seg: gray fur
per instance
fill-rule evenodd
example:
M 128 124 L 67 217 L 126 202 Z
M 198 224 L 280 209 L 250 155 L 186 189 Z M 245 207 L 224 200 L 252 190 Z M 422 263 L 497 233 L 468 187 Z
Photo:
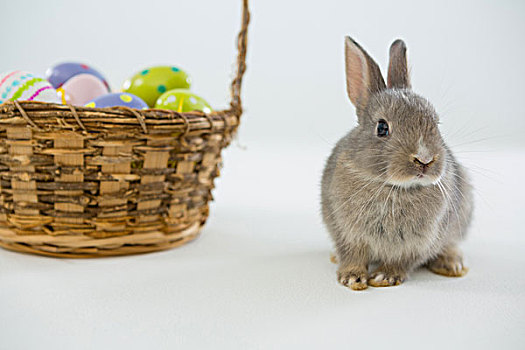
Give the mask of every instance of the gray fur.
M 354 289 L 362 289 L 373 279 L 372 285 L 385 286 L 401 283 L 410 271 L 419 266 L 439 260 L 441 265 L 458 264 L 462 268 L 461 254 L 456 248 L 457 243 L 464 238 L 471 219 L 473 204 L 471 190 L 467 175 L 444 142 L 438 128 L 438 117 L 432 105 L 425 99 L 407 89 L 385 89 L 371 94 L 368 104 L 359 113 L 359 124 L 337 143 L 326 163 L 322 179 L 322 217 L 335 244 L 336 257 L 339 263 L 339 281 Z M 424 152 L 432 156 L 434 160 L 423 175 L 413 160 L 418 153 Z M 391 133 L 388 137 L 378 137 L 375 132 L 379 118 L 388 121 Z M 376 262 L 380 266 L 372 275 L 368 275 L 368 265 Z

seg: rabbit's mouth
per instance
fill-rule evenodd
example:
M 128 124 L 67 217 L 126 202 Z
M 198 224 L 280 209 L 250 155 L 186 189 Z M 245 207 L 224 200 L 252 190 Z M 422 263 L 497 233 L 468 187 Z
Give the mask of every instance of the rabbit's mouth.
M 441 173 L 439 176 L 424 174 L 426 173 L 418 173 L 415 178 L 417 182 L 424 186 L 434 185 L 438 182 L 440 181 L 441 175 Z
M 441 179 L 443 173 L 435 174 L 434 172 L 430 173 L 426 173 L 421 171 L 414 174 L 408 175 L 404 177 L 393 177 L 387 182 L 391 185 L 403 188 L 408 188 L 426 186 L 431 186 L 437 184 Z
M 423 156 L 421 154 L 401 155 L 398 161 L 390 163 L 386 176 L 390 185 L 405 188 L 428 186 L 436 185 L 441 179 L 445 170 L 446 165 L 441 154 L 436 152 L 432 154 Z

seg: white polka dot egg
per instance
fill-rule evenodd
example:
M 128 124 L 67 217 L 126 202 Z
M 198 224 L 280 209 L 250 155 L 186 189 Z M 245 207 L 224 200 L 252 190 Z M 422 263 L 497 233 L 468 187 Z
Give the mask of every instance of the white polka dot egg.
M 10 72 L 6 72 L 0 75 L 0 104 L 9 101 L 19 100 L 20 101 L 36 101 L 61 104 L 57 92 L 48 81 L 31 73 L 24 71 L 12 71 Z

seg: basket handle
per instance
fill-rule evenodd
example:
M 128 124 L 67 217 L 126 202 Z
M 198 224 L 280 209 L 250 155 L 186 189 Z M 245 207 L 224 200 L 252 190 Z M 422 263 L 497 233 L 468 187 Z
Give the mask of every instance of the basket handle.
M 248 0 L 243 0 L 242 15 L 242 22 L 240 31 L 237 38 L 237 47 L 238 51 L 235 76 L 231 84 L 231 97 L 232 99 L 230 104 L 232 113 L 239 118 L 242 114 L 241 88 L 243 76 L 246 70 L 247 37 L 248 26 L 250 21 L 250 14 L 248 6 Z

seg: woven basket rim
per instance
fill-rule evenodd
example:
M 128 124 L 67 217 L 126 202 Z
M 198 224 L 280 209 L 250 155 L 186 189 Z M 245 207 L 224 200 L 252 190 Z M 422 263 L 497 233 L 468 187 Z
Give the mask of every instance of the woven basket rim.
M 240 125 L 240 117 L 237 112 L 232 109 L 213 111 L 209 113 L 194 111 L 182 113 L 170 110 L 160 109 L 153 109 L 137 110 L 125 107 L 96 108 L 80 107 L 33 101 L 8 101 L 0 105 L 0 125 L 13 125 L 28 126 L 38 131 L 51 131 L 56 128 L 88 132 L 92 131 L 86 125 L 87 123 L 110 119 L 114 122 L 133 128 L 146 134 L 150 133 L 147 125 L 157 125 L 161 124 L 179 126 L 182 136 L 189 134 L 197 134 L 205 132 L 224 132 Z M 40 112 L 44 112 L 48 114 L 56 112 L 56 116 L 52 118 L 34 116 Z

